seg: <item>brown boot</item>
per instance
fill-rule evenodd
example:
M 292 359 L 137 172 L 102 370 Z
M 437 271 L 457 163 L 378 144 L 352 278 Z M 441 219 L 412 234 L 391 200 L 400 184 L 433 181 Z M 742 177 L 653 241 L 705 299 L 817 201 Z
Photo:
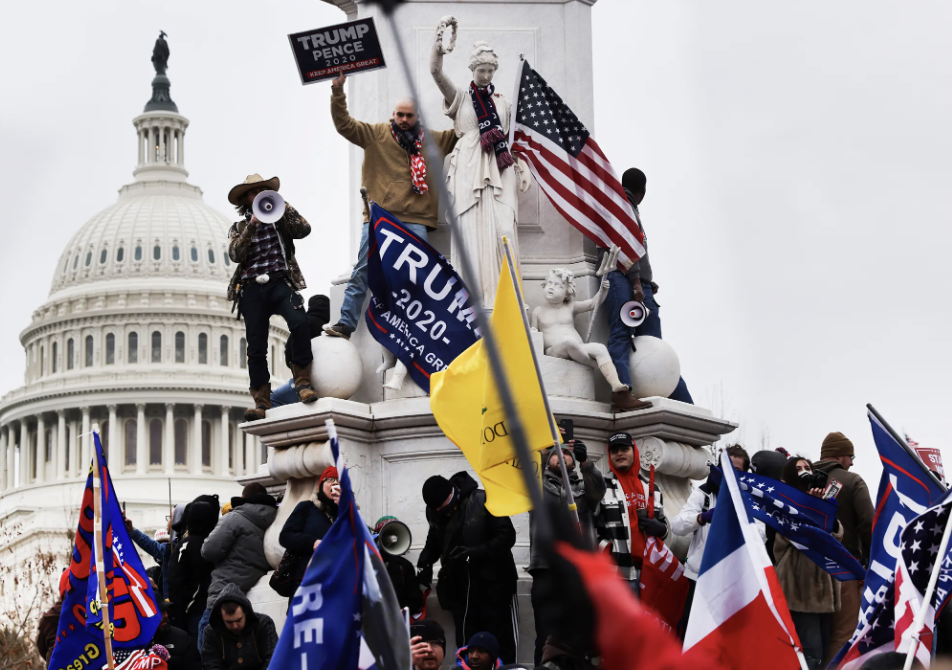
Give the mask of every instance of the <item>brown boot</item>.
M 302 403 L 309 403 L 314 402 L 319 398 L 313 389 L 310 383 L 312 363 L 302 368 L 292 362 L 291 367 L 294 382 L 299 398 Z
M 255 421 L 265 418 L 267 410 L 271 409 L 271 385 L 268 383 L 256 388 L 249 388 L 251 394 L 256 406 L 245 411 L 244 417 L 245 421 Z
M 629 391 L 618 391 L 612 393 L 612 405 L 624 412 L 649 408 L 653 405 L 650 402 L 641 400 L 632 395 Z

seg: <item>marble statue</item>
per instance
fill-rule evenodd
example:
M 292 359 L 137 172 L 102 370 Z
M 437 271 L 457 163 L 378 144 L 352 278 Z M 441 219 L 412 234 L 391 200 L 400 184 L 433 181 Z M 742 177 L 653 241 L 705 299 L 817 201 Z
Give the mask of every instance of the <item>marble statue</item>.
M 495 91 L 492 81 L 498 67 L 498 57 L 486 42 L 478 41 L 468 63 L 474 77 L 471 83 L 458 87 L 451 82 L 443 71 L 443 57 L 454 49 L 457 20 L 450 16 L 442 18 L 437 28 L 431 54 L 431 73 L 444 98 L 444 112 L 452 119 L 459 140 L 453 152 L 446 158 L 445 169 L 448 188 L 458 219 L 458 227 L 452 231 L 451 262 L 460 268 L 460 242 L 464 241 L 473 263 L 484 306 L 492 306 L 501 266 L 506 261 L 502 238 L 508 236 L 519 259 L 516 229 L 517 190 L 524 193 L 531 185 L 531 175 L 526 165 L 511 155 L 507 144 L 512 105 L 502 94 Z M 450 45 L 444 44 L 444 33 L 448 27 L 453 29 Z
M 170 52 L 168 44 L 165 38 L 167 34 L 160 30 L 160 34 L 155 43 L 151 60 L 158 75 L 164 75 L 167 69 Z
M 393 354 L 390 350 L 385 347 L 381 347 L 383 357 L 383 361 L 380 366 L 375 370 L 377 374 L 384 373 L 393 367 L 394 371 L 390 381 L 384 384 L 385 388 L 395 391 L 401 391 L 408 372 L 406 365 Z
M 576 290 L 573 272 L 564 268 L 551 269 L 543 287 L 543 294 L 547 303 L 532 310 L 531 327 L 543 333 L 544 355 L 571 360 L 599 369 L 612 388 L 613 393 L 628 392 L 628 386 L 621 383 L 607 348 L 603 343 L 585 343 L 575 327 L 575 318 L 577 314 L 593 310 L 604 299 L 609 287 L 609 280 L 602 279 L 599 291 L 592 299 L 581 301 L 575 300 Z M 603 260 L 603 265 L 610 259 L 608 254 Z

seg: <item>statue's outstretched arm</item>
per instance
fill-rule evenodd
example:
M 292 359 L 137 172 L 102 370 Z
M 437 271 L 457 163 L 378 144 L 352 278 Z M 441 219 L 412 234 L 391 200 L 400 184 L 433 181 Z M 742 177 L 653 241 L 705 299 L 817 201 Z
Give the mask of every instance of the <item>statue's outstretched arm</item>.
M 457 94 L 456 88 L 443 71 L 443 55 L 452 51 L 455 46 L 457 20 L 451 16 L 442 18 L 436 30 L 431 57 L 430 71 L 447 104 L 452 104 Z M 447 27 L 452 27 L 453 31 L 450 46 L 444 46 L 443 36 Z

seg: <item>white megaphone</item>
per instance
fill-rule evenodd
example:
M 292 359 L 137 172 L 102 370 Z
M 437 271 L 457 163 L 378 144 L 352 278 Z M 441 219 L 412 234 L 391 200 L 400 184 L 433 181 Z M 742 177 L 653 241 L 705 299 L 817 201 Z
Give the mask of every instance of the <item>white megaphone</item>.
M 636 327 L 641 325 L 645 320 L 649 314 L 649 310 L 643 303 L 632 300 L 624 304 L 620 310 L 620 317 L 623 323 L 629 327 Z
M 394 556 L 400 556 L 406 553 L 410 548 L 412 540 L 412 535 L 407 525 L 397 520 L 391 520 L 381 527 L 377 537 L 377 542 L 380 549 Z
M 285 202 L 281 195 L 276 191 L 270 190 L 265 190 L 258 194 L 253 201 L 252 210 L 253 216 L 263 223 L 270 224 L 275 223 L 283 217 L 285 210 Z

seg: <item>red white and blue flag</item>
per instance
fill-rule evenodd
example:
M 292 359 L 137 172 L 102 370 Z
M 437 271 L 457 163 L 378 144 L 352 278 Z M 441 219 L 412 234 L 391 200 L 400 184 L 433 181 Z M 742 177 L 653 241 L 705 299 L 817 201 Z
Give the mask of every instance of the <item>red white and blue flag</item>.
M 944 501 L 934 506 L 908 524 L 902 534 L 900 546 L 901 554 L 897 564 L 895 587 L 896 598 L 895 609 L 895 639 L 896 651 L 907 654 L 911 646 L 916 646 L 915 655 L 925 667 L 929 667 L 936 618 L 943 610 L 952 595 L 952 559 L 948 539 L 943 547 L 943 536 L 949 523 L 952 506 L 952 495 L 947 495 Z M 924 601 L 924 596 L 934 570 L 939 570 L 935 588 L 926 607 L 925 617 L 919 630 L 915 629 L 914 620 Z
M 765 658 L 773 670 L 790 670 L 803 667 L 801 647 L 784 595 L 760 535 L 741 495 L 736 473 L 725 451 L 722 455 L 723 478 L 697 581 L 690 617 L 685 635 L 684 649 L 700 651 L 734 670 L 759 670 L 765 667 Z
M 626 270 L 645 253 L 644 238 L 618 175 L 585 126 L 552 88 L 526 61 L 521 61 L 514 100 L 510 142 L 511 151 L 525 160 L 540 187 L 561 215 L 572 225 L 602 248 L 620 247 L 618 262 Z
M 336 670 L 340 668 L 390 670 L 406 670 L 410 665 L 409 631 L 401 614 L 397 599 L 385 567 L 370 533 L 357 508 L 347 470 L 340 453 L 336 430 L 332 420 L 326 420 L 328 437 L 340 478 L 341 492 L 338 517 L 313 554 L 301 584 L 293 598 L 283 630 L 271 662 L 271 667 L 307 670 Z

